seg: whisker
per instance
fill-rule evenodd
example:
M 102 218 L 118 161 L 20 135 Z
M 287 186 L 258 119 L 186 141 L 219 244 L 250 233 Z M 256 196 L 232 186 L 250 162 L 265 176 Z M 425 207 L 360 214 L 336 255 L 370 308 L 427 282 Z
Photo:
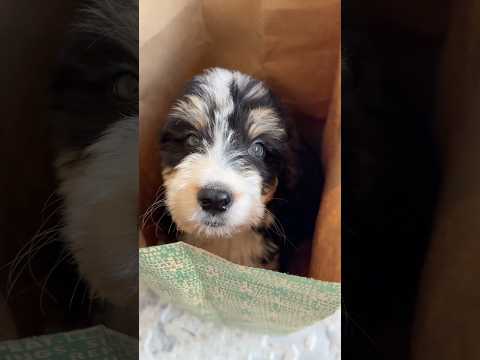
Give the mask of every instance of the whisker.
M 39 283 L 35 276 L 31 267 L 34 256 L 44 247 L 59 239 L 55 236 L 48 236 L 46 235 L 56 234 L 62 225 L 58 225 L 38 234 L 27 242 L 19 251 L 11 263 L 9 263 L 10 269 L 7 281 L 8 287 L 7 294 L 7 298 L 9 298 L 17 282 L 25 270 L 28 265 L 29 271 L 36 283 Z M 25 263 L 22 266 L 21 263 L 26 259 Z
M 12 267 L 15 267 L 14 263 L 19 262 L 21 261 L 23 257 L 26 253 L 22 252 L 28 247 L 31 247 L 35 243 L 39 241 L 46 235 L 47 235 L 52 232 L 52 229 L 57 227 L 56 225 L 55 227 L 39 232 L 37 229 L 37 232 L 30 240 L 25 243 L 17 253 L 14 259 L 11 261 L 3 265 L 0 269 L 1 270 L 5 267 L 12 265 Z
M 52 198 L 58 193 L 55 191 L 53 191 L 49 196 L 43 206 L 41 212 L 41 214 L 44 214 L 47 209 L 51 206 L 55 204 L 56 204 L 62 200 L 63 199 L 59 196 L 51 202 Z
M 47 275 L 43 286 L 42 287 L 40 295 L 40 308 L 42 312 L 42 314 L 46 315 L 46 314 L 43 307 L 43 297 L 46 290 L 47 284 L 49 280 L 54 272 L 58 267 L 64 261 L 69 257 L 72 255 L 67 251 L 66 250 L 64 255 L 60 256 L 56 263 L 53 265 L 51 269 Z M 54 300 L 56 301 L 55 297 Z
M 284 229 L 277 217 L 270 211 L 267 209 L 266 208 L 266 213 L 271 216 L 273 220 L 272 225 L 274 231 L 275 229 L 276 234 L 283 238 L 286 238 L 285 230 Z
M 89 290 L 88 291 L 88 287 L 85 287 L 84 290 L 82 297 L 81 304 L 83 305 L 85 301 L 85 299 Z
M 273 221 L 272 226 L 275 233 L 281 237 L 284 242 L 284 243 L 288 243 L 295 248 L 297 248 L 293 242 L 289 240 L 286 234 L 285 230 L 283 226 L 279 220 L 272 212 L 267 209 L 266 208 L 266 212 L 271 216 L 272 216 Z
M 56 241 L 58 241 L 59 237 L 55 236 L 54 238 L 53 236 L 49 238 L 43 244 L 35 249 L 34 253 L 30 255 L 26 264 L 24 265 L 23 269 L 28 265 L 29 273 L 34 281 L 36 285 L 41 286 L 40 281 L 39 281 L 34 273 L 32 266 L 33 259 L 40 250 L 42 248 Z M 20 270 L 23 271 L 25 271 L 24 270 Z
M 342 312 L 346 319 L 345 322 L 349 322 L 353 325 L 361 332 L 363 336 L 365 336 L 367 340 L 371 343 L 376 350 L 380 349 L 379 348 L 378 345 L 366 330 L 361 327 L 350 314 L 349 311 L 347 311 L 345 302 L 342 299 Z
M 172 220 L 167 233 L 169 236 L 171 228 L 174 224 L 174 223 Z
M 143 229 L 147 225 L 149 221 L 153 220 L 153 216 L 156 211 L 162 207 L 165 206 L 165 200 L 163 196 L 165 191 L 164 187 L 160 187 L 157 191 L 153 202 L 147 209 L 143 215 L 141 216 L 142 228 Z
M 78 279 L 72 293 L 72 295 L 69 302 L 69 310 L 73 309 L 72 308 L 73 300 L 75 296 L 77 289 L 81 281 L 81 278 L 79 274 Z

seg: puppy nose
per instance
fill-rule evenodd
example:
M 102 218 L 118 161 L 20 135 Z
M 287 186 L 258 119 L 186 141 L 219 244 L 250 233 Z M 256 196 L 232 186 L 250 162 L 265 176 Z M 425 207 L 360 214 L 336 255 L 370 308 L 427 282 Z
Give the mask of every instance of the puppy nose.
M 198 193 L 198 201 L 203 210 L 207 212 L 212 214 L 216 214 L 221 213 L 226 211 L 230 205 L 232 201 L 232 197 L 230 192 L 223 189 L 206 187 L 201 189 Z

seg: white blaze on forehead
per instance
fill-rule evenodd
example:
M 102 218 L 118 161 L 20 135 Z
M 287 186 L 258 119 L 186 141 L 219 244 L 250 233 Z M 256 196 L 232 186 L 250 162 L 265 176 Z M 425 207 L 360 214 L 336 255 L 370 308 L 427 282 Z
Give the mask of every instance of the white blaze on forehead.
M 233 100 L 231 96 L 230 87 L 232 83 L 233 79 L 233 73 L 228 70 L 217 68 L 207 70 L 205 74 L 201 75 L 202 81 L 201 87 L 215 102 L 218 107 L 222 107 L 229 104 L 231 102 L 233 106 Z
M 216 68 L 208 70 L 203 74 L 196 77 L 201 95 L 195 95 L 191 94 L 187 95 L 176 104 L 173 109 L 171 114 L 182 118 L 190 122 L 197 128 L 218 128 L 225 133 L 225 128 L 227 125 L 228 117 L 234 112 L 234 105 L 230 90 L 230 87 L 233 80 L 233 72 L 224 69 Z M 214 108 L 214 119 L 210 118 L 211 109 L 212 105 Z
M 197 85 L 204 95 L 186 95 L 184 99 L 180 100 L 173 109 L 172 115 L 181 117 L 189 121 L 197 128 L 203 128 L 208 126 L 212 129 L 214 127 L 218 128 L 218 133 L 223 133 L 227 138 L 227 125 L 228 117 L 233 113 L 235 105 L 231 93 L 231 86 L 234 82 L 240 91 L 245 91 L 249 83 L 255 80 L 249 76 L 236 71 L 232 71 L 220 68 L 214 68 L 205 71 L 203 74 L 196 77 L 198 81 Z M 257 81 L 243 96 L 245 100 L 252 100 L 257 99 L 268 94 L 268 90 L 261 81 Z M 214 118 L 210 120 L 209 115 L 211 112 L 210 106 L 214 106 Z
M 232 151 L 228 150 L 233 141 L 235 136 L 234 132 L 229 125 L 228 118 L 233 111 L 233 101 L 231 106 L 232 107 L 228 106 L 215 112 L 215 118 L 213 132 L 213 143 L 209 149 L 208 147 L 208 154 L 219 162 L 226 164 L 228 160 L 232 155 Z
M 263 107 L 251 110 L 248 117 L 246 126 L 248 130 L 248 134 L 251 139 L 253 139 L 263 134 L 267 134 L 273 137 L 280 138 L 285 136 L 285 129 L 281 125 L 280 120 L 277 114 L 274 110 L 270 108 Z
M 209 153 L 213 155 L 219 160 L 224 155 L 229 144 L 233 138 L 233 132 L 229 127 L 228 119 L 234 111 L 234 104 L 230 89 L 231 85 L 234 80 L 234 72 L 219 68 L 215 68 L 207 71 L 202 77 L 202 88 L 215 103 L 214 119 L 210 119 L 210 122 L 214 143 L 211 149 L 209 149 Z
M 243 74 L 237 71 L 235 71 L 232 76 L 237 85 L 239 89 L 240 90 L 244 90 L 248 84 L 249 82 L 253 80 L 250 76 Z

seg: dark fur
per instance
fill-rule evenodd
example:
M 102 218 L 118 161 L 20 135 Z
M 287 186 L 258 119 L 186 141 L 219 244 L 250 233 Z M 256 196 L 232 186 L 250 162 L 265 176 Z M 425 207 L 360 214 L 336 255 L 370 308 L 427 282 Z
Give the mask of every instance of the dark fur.
M 259 82 L 253 79 L 241 92 L 234 81 L 230 86 L 230 92 L 234 102 L 234 111 L 228 119 L 229 126 L 237 136 L 233 150 L 247 150 L 253 141 L 261 140 L 267 151 L 267 155 L 263 161 L 247 155 L 241 158 L 235 159 L 235 164 L 237 160 L 243 167 L 253 167 L 259 171 L 266 185 L 273 185 L 274 180 L 277 176 L 280 180 L 286 181 L 289 176 L 288 172 L 296 167 L 294 157 L 289 153 L 293 144 L 289 143 L 296 137 L 292 134 L 293 126 L 287 126 L 287 119 L 278 102 L 271 92 L 260 98 L 252 100 L 245 99 L 245 94 Z M 196 148 L 188 148 L 182 143 L 189 134 L 195 134 L 213 144 L 213 135 L 209 128 L 198 130 L 189 123 L 179 118 L 169 117 L 161 134 L 160 140 L 162 152 L 163 167 L 175 167 L 185 156 L 200 149 Z M 245 125 L 250 110 L 262 107 L 267 107 L 274 110 L 282 121 L 282 125 L 287 131 L 287 137 L 281 139 L 273 138 L 267 134 L 255 139 L 248 138 L 248 130 Z M 216 105 L 206 92 L 202 91 L 198 80 L 194 80 L 188 86 L 182 97 L 188 95 L 196 95 L 207 101 L 210 112 L 209 117 L 213 119 L 213 114 L 216 109 Z M 293 179 L 289 178 L 289 184 Z
M 280 266 L 282 271 L 287 271 L 293 253 L 302 241 L 312 238 L 318 211 L 323 180 L 320 168 L 320 161 L 313 151 L 300 142 L 294 123 L 284 108 L 271 91 L 258 98 L 246 99 L 245 94 L 260 82 L 253 78 L 241 91 L 234 80 L 230 85 L 230 91 L 234 104 L 234 111 L 228 119 L 229 127 L 235 131 L 236 141 L 233 145 L 234 150 L 246 150 L 254 141 L 261 140 L 266 150 L 266 156 L 261 160 L 248 155 L 237 158 L 239 169 L 254 168 L 262 175 L 265 193 L 278 178 L 278 187 L 272 200 L 266 206 L 275 216 L 281 225 L 280 229 L 261 226 L 254 230 L 264 235 L 265 243 L 265 254 L 261 262 L 267 264 L 280 253 Z M 186 146 L 184 140 L 193 133 L 212 144 L 213 138 L 209 128 L 196 129 L 192 124 L 174 116 L 169 116 L 160 136 L 162 162 L 164 168 L 174 168 L 189 154 L 200 150 Z M 272 137 L 268 133 L 254 139 L 249 138 L 246 123 L 249 112 L 253 109 L 264 107 L 274 110 L 281 121 L 281 127 L 285 129 L 286 136 L 282 138 Z M 216 107 L 215 102 L 201 87 L 201 80 L 195 78 L 186 87 L 181 99 L 185 99 L 185 95 L 196 95 L 207 102 L 210 111 L 209 118 L 213 118 Z M 176 234 L 177 230 L 169 214 L 162 218 L 162 227 L 166 233 Z M 272 241 L 276 246 L 269 246 Z
M 56 156 L 68 151 L 73 151 L 77 155 L 68 163 L 62 163 L 62 166 L 79 165 L 86 156 L 83 150 L 98 141 L 103 135 L 105 130 L 124 116 L 138 114 L 138 95 L 133 92 L 131 98 L 120 98 L 114 91 L 115 83 L 123 76 L 128 74 L 138 79 L 138 21 L 137 8 L 138 0 L 92 0 L 81 2 L 64 40 L 64 46 L 60 51 L 52 70 L 49 92 L 50 100 L 49 109 L 50 141 Z M 75 288 L 70 291 L 67 303 L 70 311 L 65 314 L 69 317 L 75 317 L 75 321 L 81 321 L 83 325 L 90 325 L 93 316 L 98 316 L 110 307 L 107 303 L 95 303 L 93 315 L 88 307 L 89 290 L 85 280 L 78 280 L 79 276 L 74 259 L 67 264 L 61 266 L 58 271 L 63 273 L 65 285 L 72 283 Z M 61 252 L 69 251 L 59 232 Z M 64 221 L 62 213 L 57 221 L 62 225 Z M 62 202 L 61 195 L 57 194 L 58 200 L 57 204 Z M 131 19 L 127 27 L 124 19 Z
M 122 29 L 126 27 L 119 14 L 123 8 L 126 13 L 125 18 L 132 18 L 134 22 L 138 20 L 135 13 L 137 1 L 125 0 L 112 2 L 107 1 L 86 1 L 77 13 L 74 24 L 69 31 L 65 40 L 66 45 L 62 50 L 57 60 L 57 65 L 52 73 L 51 92 L 51 116 L 52 138 L 56 150 L 80 150 L 93 143 L 100 137 L 105 129 L 116 121 L 123 115 L 138 114 L 138 96 L 128 100 L 118 98 L 113 91 L 114 85 L 119 77 L 128 73 L 138 79 L 138 50 L 132 51 L 133 44 L 138 43 L 137 31 L 129 36 L 130 41 L 125 41 L 122 37 L 126 37 L 127 28 L 124 35 L 118 28 Z

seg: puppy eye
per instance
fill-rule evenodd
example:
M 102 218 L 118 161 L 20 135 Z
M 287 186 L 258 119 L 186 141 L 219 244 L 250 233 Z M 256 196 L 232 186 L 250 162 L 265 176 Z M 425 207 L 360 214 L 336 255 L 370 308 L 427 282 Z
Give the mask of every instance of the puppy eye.
M 131 101 L 135 100 L 138 96 L 138 80 L 133 74 L 129 73 L 123 73 L 118 76 L 114 81 L 112 90 L 115 97 L 119 98 L 120 100 L 127 101 Z
M 193 135 L 189 135 L 186 139 L 186 144 L 189 146 L 194 147 L 199 145 L 200 144 L 200 140 L 197 136 Z
M 252 156 L 260 159 L 264 158 L 265 154 L 265 149 L 262 143 L 256 142 L 251 145 L 248 151 L 248 153 Z

